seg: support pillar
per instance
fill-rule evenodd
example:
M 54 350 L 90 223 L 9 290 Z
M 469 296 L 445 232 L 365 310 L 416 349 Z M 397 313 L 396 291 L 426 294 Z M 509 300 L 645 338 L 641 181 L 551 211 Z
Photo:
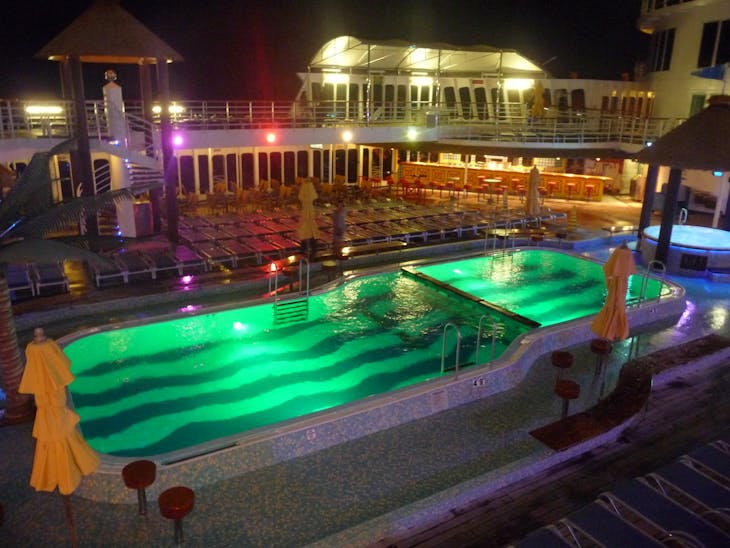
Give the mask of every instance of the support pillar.
M 169 112 L 170 101 L 169 74 L 167 63 L 165 59 L 157 59 L 157 68 L 158 86 L 161 109 L 160 117 L 161 137 L 161 147 L 163 156 L 165 194 L 165 207 L 167 215 L 167 235 L 170 242 L 177 243 L 179 238 L 178 233 L 177 181 L 172 147 L 172 130 Z
M 648 169 L 644 190 L 642 205 L 639 222 L 638 231 L 638 239 L 641 240 L 643 234 L 643 230 L 651 225 L 651 219 L 653 211 L 653 207 L 656 191 L 656 186 L 659 170 L 659 165 L 651 164 Z
M 668 251 L 671 239 L 672 231 L 677 211 L 677 202 L 682 179 L 682 173 L 681 169 L 675 168 L 671 168 L 667 186 L 658 242 L 654 259 L 666 264 L 668 255 Z

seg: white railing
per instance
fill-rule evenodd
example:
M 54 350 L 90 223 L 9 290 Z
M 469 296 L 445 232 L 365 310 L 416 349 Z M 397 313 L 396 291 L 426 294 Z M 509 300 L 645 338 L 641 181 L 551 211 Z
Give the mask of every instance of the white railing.
M 503 142 L 544 143 L 613 143 L 639 145 L 655 140 L 682 121 L 659 118 L 650 118 L 608 113 L 595 110 L 548 109 L 539 119 L 527 116 L 524 104 L 502 104 L 496 111 L 504 113 L 496 117 L 488 113 L 495 112 L 493 105 L 432 104 L 427 109 L 412 108 L 410 103 L 398 102 L 377 104 L 349 101 L 327 101 L 315 103 L 253 101 L 183 101 L 172 103 L 170 116 L 173 128 L 191 130 L 225 130 L 279 128 L 307 128 L 345 126 L 385 126 L 402 125 L 438 128 L 438 139 L 458 139 Z M 0 100 L 0 138 L 45 137 L 68 137 L 71 133 L 73 121 L 73 104 L 66 101 L 40 102 Z M 159 113 L 151 123 L 143 119 L 141 104 L 137 102 L 126 102 L 125 115 L 131 139 L 141 139 L 142 143 L 129 143 L 130 148 L 159 150 Z M 90 101 L 86 104 L 89 136 L 108 140 L 110 132 L 103 101 Z M 31 105 L 48 107 L 30 112 L 27 107 Z M 153 145 L 143 143 L 151 140 Z M 368 115 L 377 111 L 377 116 Z

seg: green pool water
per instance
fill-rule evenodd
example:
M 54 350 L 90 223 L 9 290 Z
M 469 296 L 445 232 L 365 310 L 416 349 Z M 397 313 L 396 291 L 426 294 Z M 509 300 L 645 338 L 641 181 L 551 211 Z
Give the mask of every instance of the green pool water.
M 84 436 L 96 451 L 119 456 L 147 456 L 172 452 L 412 385 L 440 376 L 444 326 L 448 321 L 458 325 L 463 338 L 460 355 L 463 368 L 474 362 L 479 319 L 485 314 L 497 324 L 496 357 L 517 337 L 533 327 L 475 302 L 399 272 L 355 279 L 324 294 L 309 296 L 306 319 L 288 323 L 276 323 L 272 303 L 154 322 L 145 325 L 100 331 L 77 339 L 65 347 L 77 379 L 69 386 Z M 547 250 L 516 253 L 511 259 L 484 257 L 418 268 L 429 275 L 546 325 L 594 313 L 601 308 L 605 287 L 600 265 Z M 446 364 L 454 363 L 456 336 L 446 336 Z M 491 355 L 491 335 L 483 338 L 480 360 Z

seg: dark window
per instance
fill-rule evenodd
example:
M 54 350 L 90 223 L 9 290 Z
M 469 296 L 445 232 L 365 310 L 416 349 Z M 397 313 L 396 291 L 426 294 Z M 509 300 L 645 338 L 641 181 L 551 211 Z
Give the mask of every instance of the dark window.
M 284 179 L 282 182 L 288 185 L 293 185 L 296 176 L 295 171 L 295 153 L 292 151 L 286 151 L 283 158 L 284 164 Z
M 267 153 L 263 152 L 258 152 L 259 178 L 263 180 L 269 180 L 268 157 Z M 256 186 L 258 186 L 258 182 L 256 182 Z
M 363 147 L 363 156 L 362 154 L 363 162 L 362 164 L 363 168 L 363 176 L 368 177 L 370 173 L 370 149 L 366 147 Z
M 514 89 L 508 89 L 507 92 L 507 112 L 510 117 L 519 117 L 521 114 L 521 108 L 522 106 L 519 91 Z
M 313 175 L 323 180 L 322 167 L 322 152 L 318 150 L 314 150 L 312 156 L 312 163 L 313 161 L 312 169 Z
M 722 22 L 718 44 L 717 52 L 714 64 L 718 65 L 719 64 L 730 63 L 730 19 L 727 19 Z
M 346 155 L 344 149 L 335 149 L 335 175 L 340 175 L 345 176 L 345 167 Z
M 351 83 L 349 86 L 349 97 L 350 105 L 349 118 L 359 118 L 360 114 L 359 103 L 359 84 L 355 83 Z
M 249 153 L 245 153 L 241 155 L 241 182 L 243 188 L 252 188 L 255 186 L 254 181 L 254 163 L 253 154 Z
M 488 109 L 486 89 L 483 87 L 476 87 L 474 90 L 475 99 L 475 103 L 477 111 L 477 117 L 481 120 L 485 120 L 489 119 L 489 114 Z
M 281 152 L 270 152 L 270 179 L 282 181 L 282 156 Z
M 195 193 L 194 161 L 192 156 L 185 155 L 180 157 L 179 161 L 180 169 L 180 181 L 182 189 L 184 193 Z
M 407 93 L 408 87 L 405 85 L 397 85 L 397 107 L 396 114 L 399 120 L 405 118 L 405 109 L 407 102 Z
M 717 34 L 719 27 L 719 22 L 716 21 L 703 24 L 703 31 L 700 46 L 697 67 L 705 67 L 713 65 L 713 58 Z
M 61 196 L 62 200 L 72 199 L 76 196 L 73 188 L 73 183 L 71 175 L 71 166 L 69 161 L 59 159 L 57 162 L 61 188 Z M 26 164 L 22 163 L 16 163 L 15 165 L 16 173 L 20 176 L 25 169 Z
M 330 182 L 330 150 L 323 150 L 322 169 L 322 175 L 321 180 L 324 182 Z
M 500 119 L 505 119 L 505 111 L 504 104 L 505 102 L 504 89 L 499 90 L 498 88 L 491 88 L 491 98 L 493 106 L 493 110 L 496 118 L 497 117 Z
M 671 63 L 675 32 L 675 29 L 669 29 L 655 33 L 651 38 L 650 47 L 650 57 L 649 70 L 655 72 L 669 70 Z
M 309 155 L 307 151 L 302 150 L 297 152 L 297 177 L 304 177 L 308 176 L 309 160 Z
M 450 86 L 448 86 L 443 89 L 444 95 L 444 100 L 446 108 L 451 112 L 454 112 L 456 108 L 456 96 L 454 88 Z
M 609 97 L 607 96 L 602 96 L 601 101 L 601 108 L 600 106 L 601 113 L 604 113 L 609 111 Z
M 215 155 L 212 157 L 213 177 L 214 184 L 221 182 L 226 182 L 225 165 L 224 157 L 221 155 Z
M 358 153 L 357 149 L 348 149 L 347 154 L 347 171 L 348 177 L 347 179 L 349 183 L 357 182 L 358 173 L 357 168 Z
M 236 154 L 230 153 L 226 155 L 226 171 L 227 175 L 228 189 L 232 191 L 240 187 L 238 179 L 236 165 L 237 165 L 236 158 Z
M 207 194 L 211 192 L 210 184 L 209 163 L 209 159 L 206 155 L 201 155 L 197 157 L 198 171 L 198 175 L 200 184 L 199 188 L 201 194 Z
M 471 119 L 472 115 L 471 110 L 471 104 L 470 87 L 460 87 L 459 90 L 459 98 L 461 103 L 462 115 L 464 119 Z
M 571 91 L 571 105 L 574 111 L 579 112 L 583 112 L 586 110 L 585 97 L 585 93 L 583 89 L 575 89 Z

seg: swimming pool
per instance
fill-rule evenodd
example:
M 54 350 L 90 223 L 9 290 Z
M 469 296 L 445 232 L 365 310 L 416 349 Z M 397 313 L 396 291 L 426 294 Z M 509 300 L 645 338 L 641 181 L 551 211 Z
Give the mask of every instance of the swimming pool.
M 414 268 L 412 273 L 394 272 L 358 278 L 306 300 L 306 317 L 290 323 L 277 323 L 272 303 L 179 317 L 131 327 L 116 326 L 76 339 L 66 346 L 76 379 L 69 389 L 85 436 L 95 451 L 123 457 L 161 455 L 231 437 L 373 396 L 390 392 L 444 376 L 440 368 L 443 346 L 450 357 L 455 353 L 456 337 L 444 337 L 444 325 L 450 322 L 461 329 L 461 366 L 473 365 L 479 319 L 485 315 L 496 324 L 497 344 L 494 355 L 499 356 L 510 343 L 539 324 L 550 325 L 598 312 L 606 289 L 600 264 L 554 251 L 532 250 L 500 256 L 479 257 Z M 651 291 L 658 294 L 661 284 L 654 280 Z M 473 298 L 464 298 L 458 291 L 468 292 Z M 414 280 L 414 272 L 426 278 Z

